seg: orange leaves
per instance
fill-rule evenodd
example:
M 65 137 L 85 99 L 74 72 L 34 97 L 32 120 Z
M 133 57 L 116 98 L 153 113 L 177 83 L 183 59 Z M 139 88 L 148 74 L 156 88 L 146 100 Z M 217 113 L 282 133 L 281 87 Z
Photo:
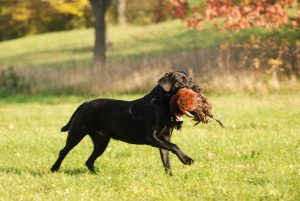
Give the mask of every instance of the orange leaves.
M 178 18 L 183 19 L 185 19 L 187 16 L 188 4 L 186 0 L 169 0 L 171 5 L 171 9 L 173 10 L 173 15 Z
M 191 11 L 188 17 L 186 13 L 187 2 L 184 0 L 171 0 L 171 3 L 175 2 L 176 8 L 175 13 L 178 11 L 180 18 L 186 21 L 189 27 L 201 29 L 204 22 L 212 21 L 218 29 L 233 29 L 237 30 L 252 27 L 262 27 L 266 28 L 271 27 L 279 27 L 290 24 L 290 27 L 294 28 L 298 26 L 300 17 L 299 10 L 299 3 L 295 0 L 258 0 L 254 1 L 244 0 L 240 1 L 226 0 L 207 0 L 205 4 L 205 8 L 196 7 Z M 292 10 L 296 10 L 297 12 L 295 19 L 291 19 L 289 14 Z
M 297 27 L 298 23 L 297 21 L 292 21 L 291 24 L 291 28 L 293 28 Z

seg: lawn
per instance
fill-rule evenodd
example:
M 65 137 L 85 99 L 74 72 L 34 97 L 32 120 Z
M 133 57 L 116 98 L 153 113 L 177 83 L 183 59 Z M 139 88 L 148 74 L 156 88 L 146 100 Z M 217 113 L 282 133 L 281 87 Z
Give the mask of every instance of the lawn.
M 142 56 L 153 56 L 181 51 L 185 51 L 197 48 L 210 48 L 218 45 L 222 42 L 228 41 L 228 35 L 238 40 L 248 35 L 256 32 L 261 33 L 257 30 L 245 31 L 239 33 L 217 32 L 210 25 L 204 31 L 190 30 L 179 21 L 177 20 L 145 26 L 139 26 L 129 25 L 125 27 L 113 25 L 108 25 L 108 48 L 107 55 L 109 59 L 127 57 L 125 58 L 137 59 Z M 0 68 L 6 68 L 10 66 L 19 67 L 53 67 L 60 68 L 64 67 L 85 66 L 91 63 L 92 57 L 92 51 L 94 39 L 94 29 L 83 29 L 81 30 L 75 30 L 42 34 L 34 36 L 30 36 L 14 40 L 6 41 L 0 43 Z
M 79 103 L 86 99 L 81 97 L 49 97 L 25 98 L 20 97 L 15 99 L 5 98 L 0 101 L 0 200 L 155 200 L 253 200 L 300 200 L 300 194 L 300 93 L 293 94 L 271 94 L 262 96 L 246 95 L 233 95 L 219 96 L 213 95 L 209 97 L 214 107 L 214 114 L 224 112 L 223 121 L 227 128 L 223 129 L 216 123 L 212 122 L 206 126 L 202 124 L 194 127 L 192 121 L 186 120 L 182 132 L 174 132 L 173 141 L 195 160 L 195 164 L 188 166 L 183 165 L 175 155 L 171 154 L 171 163 L 173 167 L 174 176 L 168 176 L 164 172 L 157 149 L 148 146 L 132 145 L 117 141 L 111 141 L 105 153 L 97 160 L 96 164 L 98 175 L 90 174 L 84 164 L 92 150 L 91 140 L 87 137 L 68 155 L 59 172 L 51 174 L 49 170 L 56 158 L 59 150 L 64 146 L 66 135 L 59 132 L 60 128 L 68 121 L 70 116 Z M 124 99 L 132 99 L 142 95 L 124 95 L 112 97 Z

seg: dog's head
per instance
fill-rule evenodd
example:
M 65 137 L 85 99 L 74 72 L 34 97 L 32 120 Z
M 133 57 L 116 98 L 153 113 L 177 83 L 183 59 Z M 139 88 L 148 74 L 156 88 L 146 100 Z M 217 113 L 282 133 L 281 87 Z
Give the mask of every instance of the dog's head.
M 187 76 L 189 75 L 183 71 L 174 71 L 176 72 L 171 72 L 167 73 L 161 78 L 159 79 L 158 83 L 163 89 L 163 90 L 169 94 L 173 95 L 174 94 L 181 88 L 187 88 L 191 89 L 196 92 L 200 92 L 201 91 L 201 87 L 194 82 L 193 82 L 191 77 Z

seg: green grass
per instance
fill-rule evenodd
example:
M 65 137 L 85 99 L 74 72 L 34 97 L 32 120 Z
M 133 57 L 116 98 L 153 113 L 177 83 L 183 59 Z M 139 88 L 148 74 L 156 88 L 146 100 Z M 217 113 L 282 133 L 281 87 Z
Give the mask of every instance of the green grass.
M 117 141 L 111 141 L 105 153 L 97 160 L 96 164 L 98 175 L 89 174 L 84 164 L 92 150 L 91 140 L 86 137 L 67 157 L 58 173 L 50 174 L 49 169 L 56 158 L 59 150 L 64 146 L 66 134 L 60 134 L 59 130 L 68 120 L 73 111 L 84 98 L 76 97 L 49 98 L 49 99 L 38 97 L 22 101 L 21 96 L 11 103 L 10 98 L 0 100 L 0 200 L 155 200 L 273 200 L 300 200 L 300 194 L 300 97 L 298 92 L 293 94 L 272 94 L 264 96 L 235 95 L 219 96 L 210 96 L 214 109 L 214 113 L 225 112 L 223 119 L 226 129 L 222 129 L 215 123 L 193 127 L 191 121 L 185 121 L 183 131 L 179 133 L 174 132 L 173 141 L 195 160 L 195 164 L 191 166 L 184 166 L 175 155 L 171 155 L 174 176 L 170 177 L 164 173 L 157 149 L 148 146 L 132 145 Z M 117 98 L 133 99 L 140 95 L 124 95 Z
M 107 53 L 108 59 L 122 58 L 139 59 L 145 56 L 161 56 L 180 51 L 187 51 L 200 48 L 214 48 L 222 43 L 235 42 L 242 42 L 246 40 L 251 36 L 258 36 L 269 35 L 274 38 L 285 39 L 294 43 L 299 37 L 297 30 L 284 29 L 267 31 L 260 29 L 243 30 L 238 32 L 228 31 L 217 32 L 212 24 L 207 24 L 204 30 L 189 30 L 180 20 L 175 20 L 144 26 L 129 25 L 124 27 L 113 25 L 108 25 L 107 41 L 112 45 L 108 48 Z M 12 66 L 17 68 L 22 67 L 54 67 L 58 68 L 71 67 L 83 67 L 91 64 L 94 39 L 94 29 L 83 29 L 81 30 L 75 30 L 49 33 L 32 36 L 6 41 L 0 43 L 0 69 L 6 68 Z
M 205 48 L 217 46 L 222 42 L 228 41 L 228 32 L 217 32 L 209 26 L 204 31 L 190 30 L 179 21 L 172 21 L 146 26 L 134 26 L 130 25 L 126 27 L 122 27 L 113 25 L 108 25 L 108 41 L 112 43 L 112 47 L 108 49 L 107 54 L 110 59 L 123 57 L 138 58 L 141 56 L 153 56 L 197 48 Z M 26 37 L 0 43 L 0 68 L 5 68 L 10 66 L 19 67 L 43 67 L 47 66 L 60 68 L 65 67 L 84 66 L 90 64 L 92 57 L 92 50 L 94 38 L 94 29 L 86 29 L 84 30 L 76 30 L 43 34 L 39 35 Z M 246 32 L 235 33 L 233 38 L 239 39 L 255 31 Z

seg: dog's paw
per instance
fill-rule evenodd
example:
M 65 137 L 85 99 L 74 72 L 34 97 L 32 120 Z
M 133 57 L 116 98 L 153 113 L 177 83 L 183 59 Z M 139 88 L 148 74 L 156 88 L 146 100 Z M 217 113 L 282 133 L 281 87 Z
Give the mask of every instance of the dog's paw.
M 86 161 L 86 166 L 87 166 L 91 174 L 97 174 L 96 170 L 95 169 L 94 165 L 90 164 L 87 162 Z
M 170 168 L 165 168 L 165 173 L 170 176 L 173 176 L 172 169 Z
M 183 161 L 182 162 L 186 165 L 192 165 L 194 162 L 194 160 L 188 156 L 186 155 L 183 157 Z
M 89 168 L 89 172 L 92 174 L 98 175 L 97 174 L 97 172 L 94 167 L 93 168 Z
M 50 170 L 52 172 L 57 172 L 59 169 L 59 167 L 55 165 L 53 165 Z

